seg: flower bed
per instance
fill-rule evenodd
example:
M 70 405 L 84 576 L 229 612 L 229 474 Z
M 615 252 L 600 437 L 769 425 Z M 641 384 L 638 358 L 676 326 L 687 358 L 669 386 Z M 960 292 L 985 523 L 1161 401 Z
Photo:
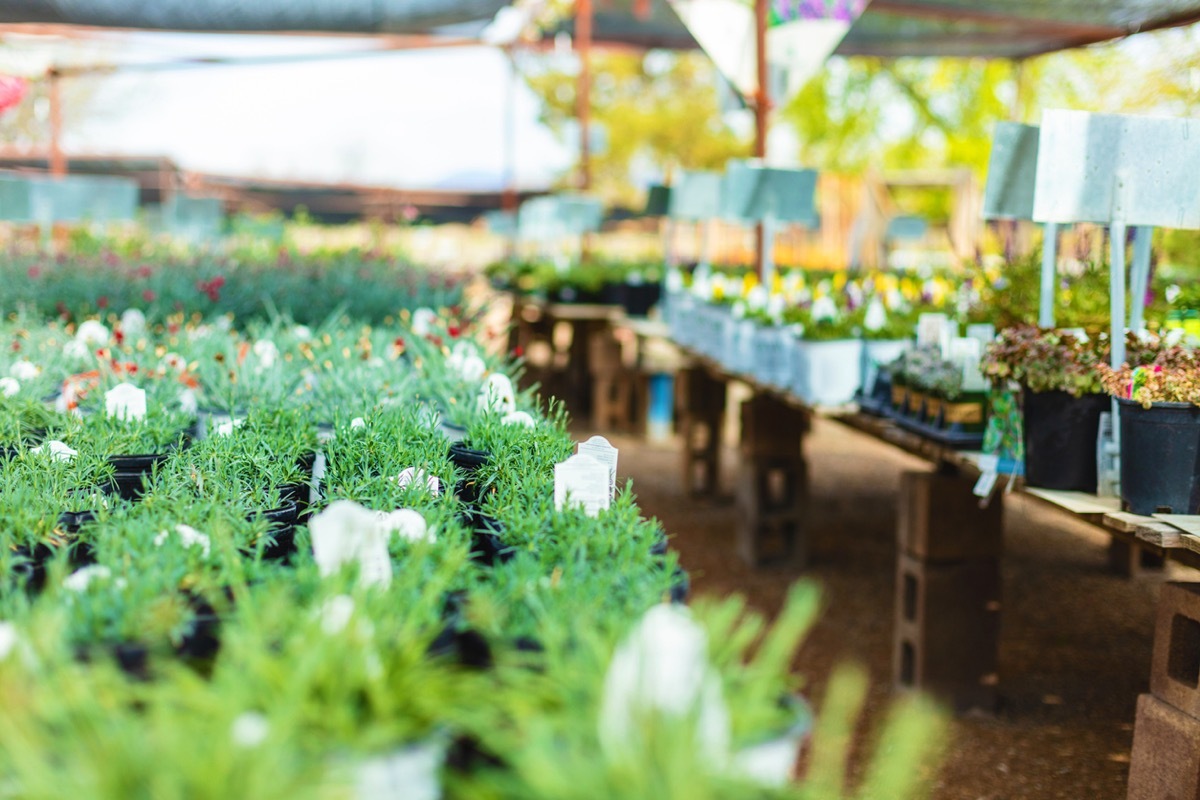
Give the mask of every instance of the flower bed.
M 250 321 L 242 329 L 180 316 L 108 327 L 15 316 L 3 324 L 0 491 L 0 772 L 5 793 L 24 798 L 129 796 L 434 798 L 446 781 L 456 796 L 527 798 L 780 796 L 808 720 L 792 702 L 791 658 L 817 607 L 814 588 L 800 583 L 763 641 L 764 620 L 736 599 L 678 607 L 686 582 L 657 522 L 643 519 L 627 486 L 596 516 L 556 503 L 555 466 L 573 453 L 562 410 L 512 390 L 513 365 L 460 338 L 460 320 L 419 311 L 399 327 L 335 321 L 309 328 L 284 319 Z M 892 766 L 878 770 L 889 797 L 910 796 L 931 721 L 915 711 L 883 735 Z M 831 778 L 839 768 L 836 753 L 824 751 L 820 762 Z M 844 723 L 828 705 L 833 740 Z

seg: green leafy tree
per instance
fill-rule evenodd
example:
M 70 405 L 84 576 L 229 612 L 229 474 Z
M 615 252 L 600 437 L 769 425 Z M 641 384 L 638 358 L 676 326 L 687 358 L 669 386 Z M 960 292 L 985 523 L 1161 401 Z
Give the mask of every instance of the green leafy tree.
M 680 169 L 721 169 L 729 158 L 747 155 L 749 143 L 725 124 L 721 114 L 717 74 L 707 57 L 699 53 L 670 54 L 657 51 L 644 57 L 627 53 L 601 52 L 593 55 L 591 103 L 592 122 L 606 132 L 606 147 L 592 156 L 593 188 L 608 200 L 635 204 L 640 190 L 631 183 L 631 173 L 636 166 L 650 166 L 669 178 Z M 543 60 L 526 69 L 529 84 L 543 101 L 542 121 L 561 135 L 567 135 L 576 116 L 577 75 L 574 71 Z M 574 172 L 563 177 L 563 185 L 573 185 Z

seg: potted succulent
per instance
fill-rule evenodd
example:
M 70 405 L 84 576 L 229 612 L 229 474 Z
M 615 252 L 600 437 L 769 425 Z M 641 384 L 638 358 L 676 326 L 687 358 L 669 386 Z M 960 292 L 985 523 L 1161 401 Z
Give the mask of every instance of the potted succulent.
M 1093 340 L 1080 333 L 1023 325 L 1005 329 L 987 348 L 982 365 L 984 373 L 998 389 L 1006 388 L 1010 382 L 1020 384 L 1022 396 L 1025 465 L 1025 480 L 1030 486 L 1095 493 L 1097 484 L 1097 439 L 1101 414 L 1111 405 L 1096 368 L 1107 361 L 1107 341 L 1099 338 Z
M 1121 493 L 1123 507 L 1133 513 L 1147 515 L 1157 513 L 1200 514 L 1200 366 L 1193 352 L 1179 347 L 1162 349 L 1152 364 L 1132 367 L 1127 363 L 1117 370 L 1101 363 L 1096 367 L 1106 391 L 1117 400 L 1119 413 Z

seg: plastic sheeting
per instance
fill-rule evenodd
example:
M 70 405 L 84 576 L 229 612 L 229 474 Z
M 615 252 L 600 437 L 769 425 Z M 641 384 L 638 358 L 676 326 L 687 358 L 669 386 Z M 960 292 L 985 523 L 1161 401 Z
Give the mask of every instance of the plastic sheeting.
M 1017 58 L 1119 38 L 1142 31 L 1192 23 L 1200 19 L 1200 0 L 873 0 L 834 53 L 838 55 L 1004 57 Z M 597 8 L 593 32 L 596 41 L 678 49 L 697 48 L 694 40 L 664 0 L 654 0 L 650 14 L 643 20 L 632 13 L 632 0 L 614 0 Z
M 251 31 L 310 31 L 351 33 L 424 32 L 441 26 L 491 18 L 508 3 L 502 0 L 153 0 L 13 0 L 0 4 L 0 23 L 52 23 L 135 29 L 242 32 Z

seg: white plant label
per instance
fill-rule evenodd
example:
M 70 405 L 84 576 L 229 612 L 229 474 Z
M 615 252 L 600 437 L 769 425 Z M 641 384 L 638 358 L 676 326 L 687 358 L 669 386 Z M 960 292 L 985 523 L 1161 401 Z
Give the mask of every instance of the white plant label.
M 105 407 L 107 416 L 124 421 L 139 421 L 145 418 L 147 411 L 147 403 L 145 391 L 131 384 L 122 382 L 105 393 Z
M 998 478 L 999 457 L 995 455 L 983 455 L 978 460 L 978 464 L 981 474 L 973 489 L 973 495 L 983 498 L 989 497 L 992 493 Z
M 441 481 L 435 476 L 428 475 L 424 470 L 417 469 L 414 467 L 408 467 L 401 471 L 396 480 L 400 488 L 404 488 L 414 483 L 418 485 L 424 485 L 429 492 L 435 497 L 440 495 L 441 487 Z
M 356 784 L 354 796 L 355 800 L 441 800 L 442 790 L 439 774 L 445 754 L 445 748 L 430 742 L 390 754 L 364 759 L 358 764 L 355 779 Z
M 603 510 L 607 510 L 610 506 L 609 481 L 610 471 L 607 465 L 586 454 L 577 454 L 560 463 L 555 465 L 555 505 L 557 510 L 561 511 L 569 505 L 581 505 L 588 516 L 595 517 Z
M 577 452 L 583 455 L 589 456 L 607 467 L 609 471 L 608 486 L 608 494 L 610 502 L 615 498 L 615 491 L 617 475 L 618 449 L 612 445 L 606 438 L 597 435 L 578 445 Z
M 943 330 L 948 322 L 947 315 L 939 313 L 924 313 L 919 316 L 917 331 L 917 343 L 919 347 L 935 345 L 941 346 L 943 335 Z
M 347 563 L 357 562 L 360 568 L 359 581 L 365 586 L 390 584 L 392 576 L 392 568 L 387 549 L 387 539 L 380 530 L 376 513 L 352 501 L 337 501 L 309 520 L 314 556 L 322 576 L 334 575 Z

